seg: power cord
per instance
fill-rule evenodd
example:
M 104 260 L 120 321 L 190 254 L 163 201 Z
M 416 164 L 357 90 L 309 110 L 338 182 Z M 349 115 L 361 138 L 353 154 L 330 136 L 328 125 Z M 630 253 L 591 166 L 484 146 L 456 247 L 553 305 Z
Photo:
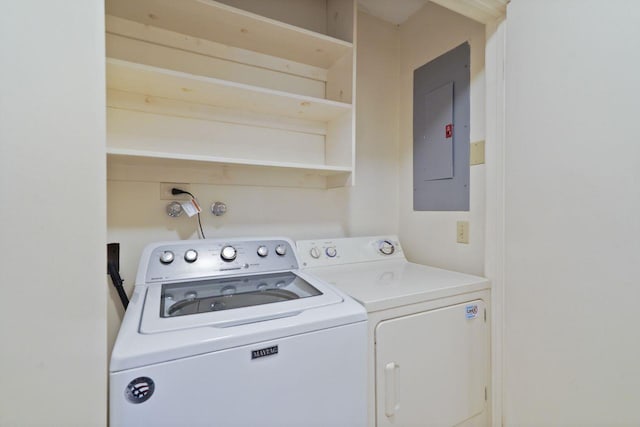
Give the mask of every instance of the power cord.
M 179 189 L 180 188 L 172 188 L 171 192 L 173 196 L 174 195 L 186 194 L 192 197 L 192 199 L 196 200 L 196 197 L 191 193 L 187 191 Z M 201 236 L 202 239 L 206 239 L 201 222 L 201 216 L 199 211 L 197 214 L 198 223 Z

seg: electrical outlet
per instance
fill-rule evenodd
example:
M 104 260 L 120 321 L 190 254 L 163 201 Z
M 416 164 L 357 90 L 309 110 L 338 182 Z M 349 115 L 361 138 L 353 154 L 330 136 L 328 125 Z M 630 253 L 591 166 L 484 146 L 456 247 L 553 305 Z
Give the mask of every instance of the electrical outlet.
M 189 196 L 185 194 L 172 195 L 171 190 L 174 188 L 178 188 L 185 191 L 190 191 L 190 184 L 184 183 L 160 183 L 160 200 L 188 200 Z
M 457 242 L 460 243 L 468 244 L 469 242 L 469 222 L 467 221 L 458 221 L 457 224 Z

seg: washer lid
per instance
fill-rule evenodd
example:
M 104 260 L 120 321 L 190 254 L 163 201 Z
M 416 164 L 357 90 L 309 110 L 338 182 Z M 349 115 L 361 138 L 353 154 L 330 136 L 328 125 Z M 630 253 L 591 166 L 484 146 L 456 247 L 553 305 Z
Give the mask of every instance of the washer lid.
M 156 333 L 203 326 L 210 326 L 222 328 L 283 317 L 294 316 L 305 310 L 313 308 L 342 302 L 343 298 L 328 287 L 318 283 L 311 284 L 293 271 L 275 273 L 228 277 L 175 283 L 161 283 L 148 286 L 140 328 L 140 333 Z
M 309 268 L 304 271 L 331 284 L 360 302 L 370 312 L 392 308 L 490 288 L 490 283 L 486 278 L 446 270 L 413 263 L 402 260 L 390 260 L 388 261 L 378 261 L 322 267 Z

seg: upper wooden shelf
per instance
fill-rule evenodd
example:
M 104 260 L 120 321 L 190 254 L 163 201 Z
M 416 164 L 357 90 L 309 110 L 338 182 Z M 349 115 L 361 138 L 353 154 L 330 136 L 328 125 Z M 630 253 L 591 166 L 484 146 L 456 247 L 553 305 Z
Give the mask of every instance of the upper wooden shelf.
M 353 44 L 348 42 L 268 18 L 211 0 L 111 0 L 106 4 L 108 14 L 200 38 L 327 69 L 339 59 L 353 50 Z
M 331 121 L 352 108 L 350 104 L 300 95 L 202 76 L 108 58 L 107 63 L 107 87 L 111 89 L 207 105 L 211 105 L 288 117 L 325 122 Z

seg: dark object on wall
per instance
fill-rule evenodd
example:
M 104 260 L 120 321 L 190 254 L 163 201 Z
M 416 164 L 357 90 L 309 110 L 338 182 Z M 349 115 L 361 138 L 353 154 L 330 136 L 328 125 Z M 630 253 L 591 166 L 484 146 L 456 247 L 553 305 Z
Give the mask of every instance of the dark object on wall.
M 126 311 L 129 301 L 123 286 L 124 281 L 121 277 L 119 271 L 119 243 L 109 243 L 107 246 L 107 271 L 111 278 L 112 283 L 116 290 L 123 306 Z
M 414 72 L 413 161 L 414 211 L 469 211 L 469 184 L 470 166 L 469 162 L 470 124 L 470 45 L 465 43 L 418 68 Z

